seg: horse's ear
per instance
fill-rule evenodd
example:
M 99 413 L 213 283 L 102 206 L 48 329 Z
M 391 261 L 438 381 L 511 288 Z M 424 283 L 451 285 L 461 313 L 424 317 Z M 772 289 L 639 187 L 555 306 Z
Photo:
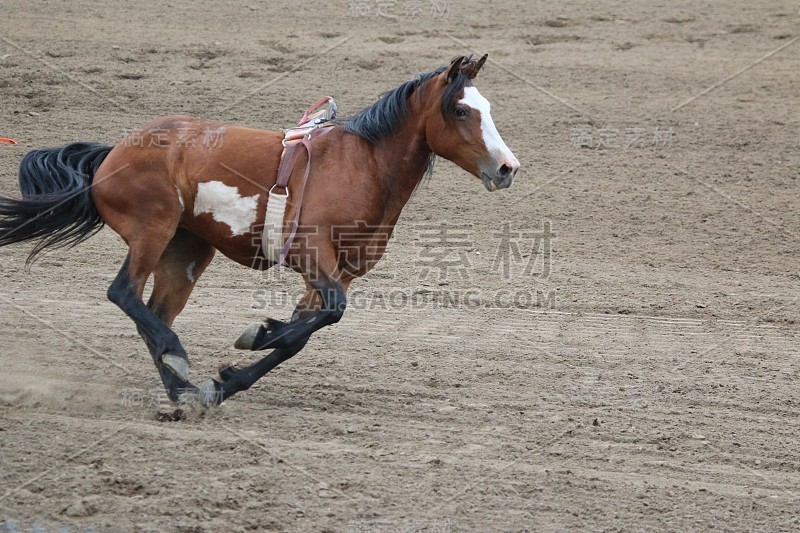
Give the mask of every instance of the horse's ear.
M 482 68 L 486 61 L 488 57 L 488 53 L 486 53 L 479 59 L 477 65 L 476 70 L 476 74 Z
M 488 54 L 486 54 L 476 61 L 467 61 L 462 68 L 463 72 L 471 79 L 475 78 L 486 61 Z
M 448 70 L 446 78 L 446 83 L 449 84 L 459 73 L 462 65 L 465 59 L 465 56 L 457 56 L 452 62 Z

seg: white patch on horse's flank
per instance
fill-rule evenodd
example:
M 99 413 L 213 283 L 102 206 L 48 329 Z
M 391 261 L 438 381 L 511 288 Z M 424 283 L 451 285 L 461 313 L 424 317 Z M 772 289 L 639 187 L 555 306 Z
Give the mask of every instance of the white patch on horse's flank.
M 480 113 L 481 119 L 481 127 L 483 140 L 488 152 L 501 162 L 506 159 L 513 160 L 514 156 L 499 134 L 496 128 L 490 113 L 490 104 L 488 100 L 480 94 L 477 88 L 473 86 L 464 87 L 464 97 L 458 102 L 476 110 Z
M 247 196 L 240 196 L 237 188 L 230 186 L 218 181 L 199 183 L 194 205 L 194 215 L 197 216 L 206 213 L 210 213 L 215 221 L 228 225 L 233 236 L 245 234 L 256 220 L 257 214 L 257 202 L 259 195 Z
M 187 266 L 186 271 L 188 280 L 192 283 L 196 282 L 195 281 L 194 273 L 193 272 L 196 265 L 196 261 L 194 260 Z
M 183 211 L 185 208 L 185 204 L 182 196 L 180 191 L 178 187 L 177 186 L 175 187 L 178 197 L 178 199 L 182 209 Z

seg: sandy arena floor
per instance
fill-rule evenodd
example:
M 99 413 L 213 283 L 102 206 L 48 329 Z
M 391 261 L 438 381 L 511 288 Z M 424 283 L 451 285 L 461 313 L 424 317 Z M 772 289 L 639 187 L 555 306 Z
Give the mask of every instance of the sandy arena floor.
M 113 143 L 153 116 L 184 113 L 271 129 L 287 126 L 323 93 L 335 96 L 344 115 L 362 108 L 386 90 L 461 53 L 491 53 L 477 86 L 493 104 L 493 119 L 523 167 L 511 189 L 490 195 L 476 180 L 444 160 L 407 207 L 387 255 L 376 270 L 353 285 L 352 305 L 342 322 L 316 335 L 303 352 L 223 407 L 178 421 L 158 420 L 158 375 L 133 325 L 104 295 L 126 252 L 121 240 L 107 229 L 77 249 L 49 254 L 25 272 L 28 245 L 0 249 L 0 520 L 0 531 L 245 531 L 687 531 L 796 531 L 800 526 L 800 403 L 798 384 L 800 193 L 800 19 L 797 2 L 560 2 L 536 4 L 520 0 L 336 1 L 318 9 L 297 1 L 94 2 L 5 0 L 0 6 L 0 136 L 14 137 L 19 146 L 0 145 L 0 194 L 17 196 L 16 167 L 25 151 L 83 139 Z M 243 327 L 268 315 L 286 319 L 300 283 L 290 272 L 256 273 L 217 256 L 174 326 L 192 358 L 195 382 L 214 375 L 220 363 L 252 360 L 231 347 Z M 445 243 L 432 231 L 443 223 L 460 237 Z M 430 260 L 445 254 L 454 262 L 444 275 Z M 506 221 L 518 240 L 502 240 Z

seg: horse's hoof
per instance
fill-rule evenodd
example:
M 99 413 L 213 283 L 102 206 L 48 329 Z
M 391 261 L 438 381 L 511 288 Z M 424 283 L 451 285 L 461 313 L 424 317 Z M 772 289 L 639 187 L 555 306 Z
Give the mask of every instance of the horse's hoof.
M 194 406 L 209 407 L 218 405 L 222 403 L 222 390 L 217 388 L 218 382 L 212 379 L 210 379 L 201 384 L 199 388 L 183 391 L 178 394 L 177 402 L 178 406 Z
M 208 379 L 200 385 L 198 393 L 200 403 L 205 407 L 220 405 L 222 402 L 222 390 L 218 387 L 219 383 L 212 379 Z
M 253 350 L 256 339 L 262 327 L 262 324 L 252 324 L 251 326 L 247 327 L 235 342 L 234 346 L 236 349 L 247 350 Z
M 265 326 L 263 332 L 260 331 L 254 342 L 253 350 L 280 349 L 286 348 L 290 346 L 294 343 L 294 331 L 291 324 L 275 319 L 268 318 L 265 322 Z
M 187 383 L 189 376 L 189 364 L 187 360 L 178 356 L 171 354 L 164 354 L 161 358 L 161 362 L 165 366 L 174 374 L 183 381 Z

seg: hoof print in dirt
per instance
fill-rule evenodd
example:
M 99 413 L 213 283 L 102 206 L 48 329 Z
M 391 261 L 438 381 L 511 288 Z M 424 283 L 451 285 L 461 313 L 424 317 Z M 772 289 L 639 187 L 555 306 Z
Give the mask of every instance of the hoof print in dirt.
M 185 408 L 181 406 L 170 405 L 166 405 L 158 408 L 155 417 L 158 422 L 173 422 L 185 420 L 187 417 L 187 413 Z

